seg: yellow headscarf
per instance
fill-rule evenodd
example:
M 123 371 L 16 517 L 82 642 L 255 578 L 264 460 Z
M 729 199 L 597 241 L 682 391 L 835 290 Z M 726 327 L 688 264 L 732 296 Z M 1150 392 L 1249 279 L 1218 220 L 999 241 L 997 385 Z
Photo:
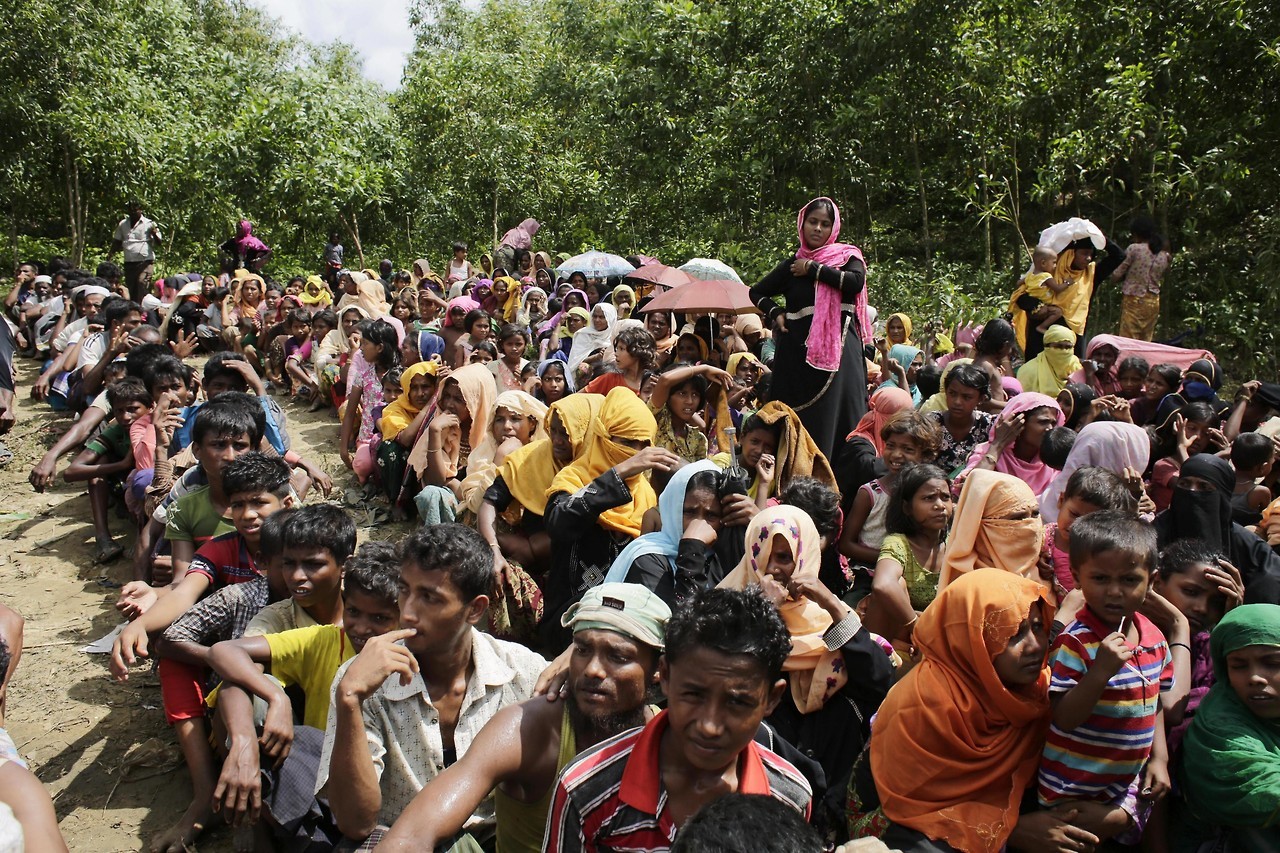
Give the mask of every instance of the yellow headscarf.
M 422 409 L 410 404 L 410 391 L 413 379 L 425 375 L 436 376 L 439 363 L 434 361 L 421 361 L 405 369 L 400 380 L 402 391 L 401 396 L 385 407 L 381 419 L 381 427 L 383 439 L 390 442 L 409 426 Z
M 1081 362 L 1071 349 L 1050 348 L 1050 343 L 1068 343 L 1074 346 L 1077 335 L 1067 327 L 1055 325 L 1050 327 L 1044 334 L 1045 349 L 1038 355 L 1023 365 L 1017 372 L 1017 377 L 1022 386 L 1024 392 L 1036 392 L 1055 397 L 1066 385 L 1071 374 L 1082 368 Z
M 1074 259 L 1075 249 L 1067 249 L 1059 254 L 1053 277 L 1055 282 L 1060 284 L 1067 281 L 1075 282 L 1055 298 L 1055 302 L 1064 314 L 1063 319 L 1077 336 L 1084 332 L 1094 285 L 1094 279 L 1096 264 L 1092 262 L 1083 270 L 1072 270 L 1071 265 Z
M 919 409 L 922 414 L 936 411 L 940 412 L 947 410 L 945 389 L 947 381 L 952 370 L 962 365 L 971 364 L 974 359 L 968 358 L 952 360 L 945 367 L 940 378 L 939 391 L 923 403 Z
M 621 309 L 619 307 L 619 319 L 626 319 L 630 318 L 635 306 L 637 297 L 633 288 L 625 284 L 618 284 L 612 291 L 610 295 L 610 302 L 618 309 L 619 297 L 623 295 L 628 295 L 631 297 L 629 303 L 631 307 L 624 316 Z
M 759 359 L 753 354 L 749 352 L 734 352 L 729 358 L 727 362 L 726 371 L 732 376 L 736 378 L 736 372 L 744 360 L 759 365 Z
M 847 682 L 847 676 L 840 653 L 829 651 L 822 637 L 832 624 L 832 617 L 818 604 L 803 596 L 798 599 L 787 598 L 778 609 L 791 637 L 792 647 L 783 668 L 788 673 L 793 700 L 802 714 L 816 711 Z M 794 506 L 780 505 L 761 510 L 750 522 L 745 536 L 746 552 L 737 567 L 717 585 L 721 588 L 741 590 L 762 581 L 773 549 L 775 536 L 782 535 L 790 545 L 795 567 L 791 578 L 817 578 L 822 559 L 819 535 L 810 516 Z
M 886 321 L 886 338 L 887 336 L 887 327 L 888 321 L 896 318 L 900 320 L 903 326 L 905 333 L 905 337 L 903 343 L 909 344 L 911 340 L 913 328 L 913 324 L 911 318 L 904 313 L 894 313 L 889 316 Z
M 618 387 L 610 391 L 593 423 L 583 451 L 572 463 L 557 474 L 547 492 L 547 497 L 563 492 L 575 493 L 612 468 L 635 455 L 636 450 L 612 440 L 616 438 L 652 442 L 656 436 L 657 424 L 648 406 L 630 388 Z M 643 514 L 657 503 L 656 495 L 646 475 L 640 474 L 625 481 L 632 495 L 629 502 L 605 511 L 598 516 L 599 526 L 634 537 L 640 534 Z
M 312 275 L 307 278 L 302 291 L 299 295 L 300 301 L 306 305 L 326 307 L 332 303 L 332 296 L 324 281 L 317 275 Z
M 497 477 L 499 469 L 494 460 L 500 444 L 493 436 L 492 418 L 490 428 L 483 442 L 473 451 L 468 460 L 467 475 L 462 483 L 463 505 L 474 513 L 479 510 L 485 492 Z M 494 403 L 494 419 L 500 409 L 506 409 L 534 420 L 535 428 L 530 441 L 546 439 L 544 424 L 548 409 L 545 404 L 523 391 L 509 390 L 498 395 Z
M 501 318 L 503 322 L 509 323 L 514 322 L 521 303 L 522 287 L 520 281 L 510 276 L 504 276 L 494 280 L 506 283 L 507 291 L 503 298 L 501 306 Z
M 528 511 L 541 517 L 545 512 L 548 488 L 563 466 L 555 460 L 550 438 L 532 442 L 506 458 L 500 468 L 499 473 L 512 495 Z M 582 454 L 591 424 L 596 418 L 605 399 L 603 395 L 579 392 L 568 395 L 550 406 L 544 422 L 544 428 L 549 431 L 553 415 L 558 415 L 563 426 L 569 435 L 574 459 Z

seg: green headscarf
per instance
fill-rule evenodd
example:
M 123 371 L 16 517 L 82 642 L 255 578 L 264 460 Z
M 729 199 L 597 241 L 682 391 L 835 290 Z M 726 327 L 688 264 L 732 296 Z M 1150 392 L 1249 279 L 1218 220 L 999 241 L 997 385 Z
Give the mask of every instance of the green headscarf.
M 1280 816 L 1280 722 L 1260 719 L 1242 703 L 1229 683 L 1226 659 L 1229 653 L 1253 645 L 1280 646 L 1280 606 L 1271 604 L 1250 604 L 1237 607 L 1227 614 L 1212 632 L 1210 644 L 1216 682 L 1198 708 L 1183 744 L 1183 778 L 1188 802 L 1196 816 L 1212 824 L 1228 828 L 1254 829 L 1275 827 Z

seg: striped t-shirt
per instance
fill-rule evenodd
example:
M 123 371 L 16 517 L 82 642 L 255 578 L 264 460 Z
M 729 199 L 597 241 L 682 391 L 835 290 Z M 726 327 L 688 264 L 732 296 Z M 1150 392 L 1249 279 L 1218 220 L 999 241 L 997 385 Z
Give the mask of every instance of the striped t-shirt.
M 1092 713 L 1081 725 L 1067 732 L 1052 724 L 1042 754 L 1038 780 L 1038 797 L 1041 805 L 1050 806 L 1065 799 L 1078 799 L 1111 803 L 1121 800 L 1144 766 L 1152 747 L 1161 693 L 1172 689 L 1174 674 L 1172 656 L 1163 634 L 1142 614 L 1134 614 L 1134 621 L 1140 636 L 1135 653 L 1109 681 Z M 1113 632 L 1086 608 L 1057 638 L 1051 656 L 1051 693 L 1064 693 L 1075 686 L 1092 665 L 1103 639 Z
M 664 853 L 669 850 L 677 831 L 668 808 L 668 794 L 663 785 L 659 757 L 662 736 L 668 724 L 666 710 L 655 716 L 646 726 L 622 733 L 583 753 L 563 771 L 556 783 L 543 849 L 547 853 L 570 853 L 619 850 Z M 751 742 L 740 755 L 739 792 L 771 796 L 809 817 L 812 794 L 808 781 L 794 766 L 764 746 Z

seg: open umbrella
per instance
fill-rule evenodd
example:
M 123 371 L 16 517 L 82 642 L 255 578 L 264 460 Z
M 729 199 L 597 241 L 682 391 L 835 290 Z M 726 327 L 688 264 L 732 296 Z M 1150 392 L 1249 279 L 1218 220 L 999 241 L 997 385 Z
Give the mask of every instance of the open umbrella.
M 593 250 L 570 258 L 555 268 L 558 275 L 566 277 L 574 272 L 580 272 L 589 278 L 604 278 L 612 276 L 624 276 L 635 272 L 635 267 L 624 258 L 614 254 Z
M 685 285 L 695 280 L 692 276 L 682 270 L 659 263 L 651 263 L 643 266 L 624 276 L 624 281 L 649 283 L 663 289 Z
M 665 311 L 687 313 L 717 313 L 740 314 L 754 313 L 758 310 L 752 302 L 749 288 L 740 282 L 725 280 L 695 280 L 688 284 L 672 288 L 656 296 L 641 309 L 641 313 L 653 311 Z
M 742 279 L 733 268 L 719 260 L 703 258 L 693 258 L 678 268 L 682 270 L 695 279 L 710 280 L 729 280 L 742 283 Z

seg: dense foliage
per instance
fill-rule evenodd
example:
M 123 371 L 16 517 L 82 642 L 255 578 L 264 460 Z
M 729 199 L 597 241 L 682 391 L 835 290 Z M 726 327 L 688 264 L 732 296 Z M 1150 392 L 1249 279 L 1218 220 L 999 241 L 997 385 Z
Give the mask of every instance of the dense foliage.
M 222 0 L 100 0 L 94 4 L 23 0 L 0 38 L 0 195 L 16 250 L 42 248 L 97 258 L 127 194 L 140 193 L 166 230 L 163 264 L 208 264 L 240 214 L 253 218 L 285 269 L 312 268 L 331 226 L 368 256 L 427 257 L 439 265 L 453 238 L 482 244 L 526 214 L 549 222 L 541 242 L 559 249 L 639 250 L 677 261 L 694 254 L 723 257 L 750 278 L 761 273 L 794 242 L 794 210 L 812 195 L 830 194 L 843 206 L 845 238 L 863 245 L 872 268 L 873 303 L 926 316 L 989 313 L 1001 305 L 1037 231 L 1065 215 L 1087 215 L 1120 241 L 1134 212 L 1153 212 L 1177 249 L 1160 334 L 1202 326 L 1226 362 L 1276 373 L 1280 218 L 1279 136 L 1280 6 L 1260 0 L 1067 0 L 1059 3 L 932 0 L 852 0 L 835 4 L 780 0 L 491 0 L 478 7 L 449 0 L 421 0 L 414 15 L 419 41 L 400 90 L 389 95 L 363 80 L 351 48 L 308 46 L 247 8 Z M 1098 298 L 1099 327 L 1114 326 L 1118 299 L 1112 291 Z

